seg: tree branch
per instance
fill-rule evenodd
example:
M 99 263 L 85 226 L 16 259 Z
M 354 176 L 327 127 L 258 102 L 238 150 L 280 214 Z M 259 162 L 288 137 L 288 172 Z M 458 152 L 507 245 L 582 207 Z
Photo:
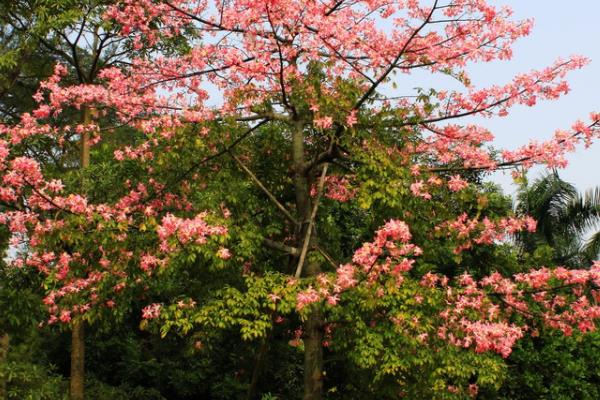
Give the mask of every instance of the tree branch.
M 319 204 L 321 196 L 323 191 L 324 183 L 328 168 L 328 164 L 325 164 L 321 175 L 318 187 L 317 197 L 315 199 L 311 215 L 305 236 L 301 253 L 299 261 L 296 269 L 295 276 L 297 278 L 301 277 L 304 262 L 308 249 L 311 235 Z
M 298 225 L 298 223 L 292 215 L 277 199 L 265 186 L 247 166 L 236 156 L 230 151 L 228 151 L 229 155 L 233 158 L 240 167 L 259 187 L 276 206 L 284 215 L 287 219 L 295 225 Z
M 408 47 L 413 40 L 424 27 L 428 24 L 437 8 L 438 0 L 436 0 L 428 16 L 419 27 L 415 29 L 409 38 L 405 43 L 395 59 L 384 72 L 369 88 L 351 109 L 356 110 L 375 92 L 377 88 L 387 77 L 394 69 L 399 61 L 405 53 Z
M 298 248 L 286 245 L 280 242 L 275 241 L 265 238 L 263 240 L 263 244 L 266 246 L 275 250 L 278 250 L 291 255 L 294 256 L 298 256 L 300 255 L 300 251 Z

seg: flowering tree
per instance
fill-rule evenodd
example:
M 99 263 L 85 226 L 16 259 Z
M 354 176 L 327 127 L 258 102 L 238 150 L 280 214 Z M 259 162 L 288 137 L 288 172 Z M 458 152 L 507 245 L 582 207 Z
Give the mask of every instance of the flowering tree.
M 125 58 L 132 57 L 134 53 L 126 45 L 113 26 L 104 24 L 103 15 L 107 6 L 106 2 L 93 0 L 83 1 L 64 0 L 51 2 L 23 0 L 3 5 L 0 12 L 6 31 L 2 45 L 7 50 L 0 61 L 4 77 L 0 94 L 0 117 L 6 121 L 18 121 L 21 114 L 37 107 L 33 96 L 40 82 L 52 74 L 54 63 L 61 63 L 70 74 L 63 76 L 63 82 L 82 84 L 97 83 L 99 70 L 110 66 L 119 66 Z M 63 137 L 64 145 L 56 146 L 54 140 L 43 137 L 23 142 L 13 147 L 12 152 L 13 158 L 25 154 L 34 157 L 44 171 L 47 180 L 57 176 L 68 183 L 68 175 L 73 173 L 73 168 L 89 166 L 89 140 L 86 134 L 73 132 Z M 71 352 L 70 394 L 72 399 L 82 399 L 84 387 L 84 322 L 73 320 L 71 326 L 72 337 Z M 79 110 L 61 113 L 60 126 L 80 123 L 89 124 L 90 108 L 84 106 Z M 81 191 L 86 195 L 90 191 Z
M 196 263 L 205 267 L 208 276 L 236 273 L 245 279 L 243 289 L 224 286 L 200 299 L 183 292 L 171 305 L 167 299 L 147 305 L 141 312 L 145 321 L 158 321 L 164 334 L 174 327 L 184 331 L 240 326 L 243 339 L 264 338 L 283 316 L 298 315 L 303 322 L 297 337 L 304 346 L 304 399 L 321 399 L 323 388 L 323 347 L 349 313 L 359 308 L 372 318 L 361 332 L 384 330 L 433 349 L 441 343 L 508 356 L 514 343 L 539 320 L 566 333 L 592 330 L 600 311 L 596 304 L 600 264 L 584 270 L 542 268 L 507 277 L 497 272 L 480 278 L 466 272 L 452 280 L 429 262 L 444 256 L 464 262 L 468 255 L 520 231 L 535 231 L 534 219 L 490 214 L 488 196 L 469 181 L 469 173 L 521 166 L 565 166 L 564 154 L 599 135 L 600 114 L 592 114 L 590 123 L 577 121 L 569 131 L 558 131 L 548 141 L 497 152 L 485 148 L 494 135 L 480 126 L 458 123 L 463 116 L 506 116 L 514 105 L 531 106 L 569 92 L 564 76 L 588 61 L 578 56 L 559 60 L 551 66 L 515 77 L 512 82 L 487 88 L 473 88 L 467 74 L 468 64 L 511 58 L 511 44 L 530 32 L 532 21 L 511 21 L 509 8 L 496 8 L 481 0 L 417 1 L 249 1 L 121 0 L 104 14 L 139 54 L 123 68 L 108 67 L 99 72 L 100 84 L 64 85 L 61 81 L 68 71 L 60 64 L 35 96 L 40 106 L 14 126 L 1 126 L 2 202 L 15 206 L 1 215 L 13 234 L 13 245 L 25 250 L 13 263 L 39 268 L 53 284 L 45 300 L 50 312 L 49 323 L 93 318 L 132 298 L 149 298 L 154 284 L 167 276 L 176 279 L 181 268 Z M 83 190 L 80 178 L 50 175 L 33 156 L 15 156 L 15 147 L 40 137 L 53 140 L 58 149 L 74 137 L 86 137 L 99 154 L 110 146 L 115 158 L 88 172 L 97 177 Z M 451 76 L 463 84 L 463 90 L 420 89 L 413 93 L 397 88 L 398 76 L 409 76 L 415 69 Z M 380 225 L 368 239 L 344 230 L 343 213 L 351 210 L 364 221 L 363 228 Z M 96 109 L 96 116 L 74 127 L 60 124 L 60 114 L 72 108 Z M 114 127 L 132 128 L 133 144 L 123 145 L 108 140 Z M 401 352 L 383 363 L 382 374 L 399 378 Z M 449 395 L 475 394 L 476 384 L 445 386 Z M 181 40 L 180 51 L 160 53 L 161 44 Z M 376 364 L 382 354 L 372 354 L 364 358 Z

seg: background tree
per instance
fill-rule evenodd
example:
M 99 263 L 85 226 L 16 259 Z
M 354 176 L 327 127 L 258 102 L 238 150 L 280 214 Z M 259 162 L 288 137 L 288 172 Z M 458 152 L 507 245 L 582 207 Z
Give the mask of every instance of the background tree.
M 517 195 L 517 212 L 523 215 L 530 215 L 536 219 L 538 228 L 535 233 L 525 233 L 518 235 L 518 241 L 525 252 L 532 253 L 538 248 L 544 245 L 551 247 L 554 253 L 553 262 L 560 265 L 579 266 L 584 266 L 597 259 L 600 249 L 600 232 L 593 230 L 598 228 L 600 221 L 600 188 L 590 189 L 581 195 L 573 185 L 562 180 L 556 171 L 533 181 L 531 185 L 523 184 Z
M 40 82 L 52 74 L 52 66 L 58 62 L 68 66 L 70 75 L 66 80 L 79 84 L 96 82 L 100 68 L 118 64 L 132 55 L 130 50 L 122 46 L 123 39 L 110 30 L 101 17 L 110 2 L 93 0 L 84 2 L 64 1 L 24 0 L 2 4 L 0 14 L 3 24 L 2 46 L 5 50 L 0 61 L 0 66 L 3 70 L 2 90 L 0 94 L 0 108 L 3 118 L 8 121 L 16 121 L 22 113 L 32 111 L 35 107 L 33 99 Z M 78 165 L 89 166 L 89 148 L 87 133 L 74 133 L 66 138 L 67 146 L 57 146 L 50 141 L 44 139 L 27 143 L 19 151 L 45 164 L 48 171 L 52 169 L 55 175 L 64 177 Z M 74 320 L 72 347 L 73 358 L 72 381 L 72 399 L 83 399 L 84 349 L 83 325 Z M 64 125 L 89 122 L 88 109 L 83 111 L 63 114 L 60 121 Z

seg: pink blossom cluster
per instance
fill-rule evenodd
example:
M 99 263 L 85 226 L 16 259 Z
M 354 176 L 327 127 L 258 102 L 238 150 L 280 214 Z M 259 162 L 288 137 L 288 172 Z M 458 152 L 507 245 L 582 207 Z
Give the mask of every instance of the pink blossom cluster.
M 298 293 L 296 309 L 300 310 L 309 304 L 324 300 L 331 305 L 336 305 L 339 301 L 342 293 L 355 287 L 361 282 L 366 280 L 369 284 L 373 285 L 381 275 L 390 274 L 396 278 L 399 285 L 403 279 L 402 275 L 412 269 L 414 260 L 407 257 L 420 255 L 422 251 L 418 246 L 409 243 L 412 237 L 408 226 L 405 222 L 398 220 L 390 220 L 381 228 L 377 231 L 373 241 L 364 243 L 362 247 L 355 251 L 352 262 L 339 266 L 333 276 L 322 274 L 318 276 L 316 288 L 312 286 Z M 384 254 L 385 256 L 381 263 L 377 263 Z
M 436 227 L 436 231 L 445 231 L 448 235 L 456 238 L 459 242 L 458 246 L 453 250 L 457 254 L 471 248 L 475 244 L 491 244 L 504 239 L 509 235 L 524 231 L 535 232 L 537 224 L 534 219 L 528 216 L 522 217 L 504 217 L 494 221 L 487 217 L 480 219 L 478 217 L 470 218 L 465 212 L 455 219 L 451 221 L 447 221 Z
M 459 175 L 453 175 L 448 182 L 448 187 L 451 191 L 456 192 L 460 191 L 467 187 L 468 187 L 468 182 L 464 181 Z
M 162 305 L 158 303 L 154 303 L 147 306 L 142 309 L 142 318 L 145 319 L 154 319 L 159 317 L 161 312 Z
M 163 217 L 161 223 L 157 228 L 157 233 L 160 240 L 160 245 L 162 250 L 167 251 L 173 249 L 172 238 L 176 238 L 178 242 L 184 245 L 191 242 L 195 244 L 204 244 L 209 236 L 218 235 L 222 236 L 227 234 L 227 228 L 223 226 L 212 226 L 206 222 L 207 213 L 201 213 L 192 218 L 183 218 L 177 217 L 172 214 L 168 214 Z M 220 251 L 220 258 L 227 258 L 226 248 Z
M 325 189 L 324 194 L 325 197 L 340 202 L 347 202 L 356 196 L 357 189 L 351 187 L 351 178 L 346 176 L 329 175 L 325 177 L 324 186 Z M 315 185 L 311 189 L 311 196 L 317 196 L 317 189 Z
M 306 306 L 321 300 L 321 297 L 317 291 L 310 285 L 307 289 L 302 291 L 298 293 L 297 297 L 296 310 L 302 310 Z
M 427 180 L 419 179 L 410 185 L 411 192 L 414 196 L 429 200 L 432 198 L 432 194 L 431 189 L 443 185 L 444 181 L 437 175 L 432 175 L 427 178 Z M 453 175 L 447 180 L 446 184 L 449 190 L 453 192 L 458 192 L 468 187 L 468 182 L 464 180 L 458 175 Z M 421 176 L 420 171 L 416 171 L 415 176 Z
M 531 327 L 524 324 L 517 325 L 511 321 L 511 315 L 518 314 L 530 320 L 530 324 L 541 323 L 560 330 L 567 335 L 571 335 L 574 328 L 582 332 L 593 331 L 600 316 L 600 307 L 596 304 L 600 297 L 600 263 L 596 262 L 589 270 L 568 269 L 559 267 L 553 269 L 542 268 L 508 278 L 496 273 L 477 281 L 467 274 L 462 275 L 458 281 L 459 286 L 455 288 L 445 287 L 448 308 L 440 314 L 444 321 L 438 331 L 438 336 L 462 347 L 474 347 L 477 352 L 492 350 L 507 358 L 515 342 Z M 431 274 L 422 284 L 428 287 L 435 283 L 439 278 Z

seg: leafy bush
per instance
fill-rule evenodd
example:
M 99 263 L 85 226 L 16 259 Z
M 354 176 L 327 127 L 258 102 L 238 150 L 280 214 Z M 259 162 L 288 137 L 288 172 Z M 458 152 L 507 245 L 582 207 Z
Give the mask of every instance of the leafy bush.
M 6 381 L 6 393 L 7 399 L 26 400 L 59 400 L 68 399 L 68 381 L 51 370 L 43 366 L 26 362 L 12 361 L 10 360 L 0 366 L 0 380 Z

